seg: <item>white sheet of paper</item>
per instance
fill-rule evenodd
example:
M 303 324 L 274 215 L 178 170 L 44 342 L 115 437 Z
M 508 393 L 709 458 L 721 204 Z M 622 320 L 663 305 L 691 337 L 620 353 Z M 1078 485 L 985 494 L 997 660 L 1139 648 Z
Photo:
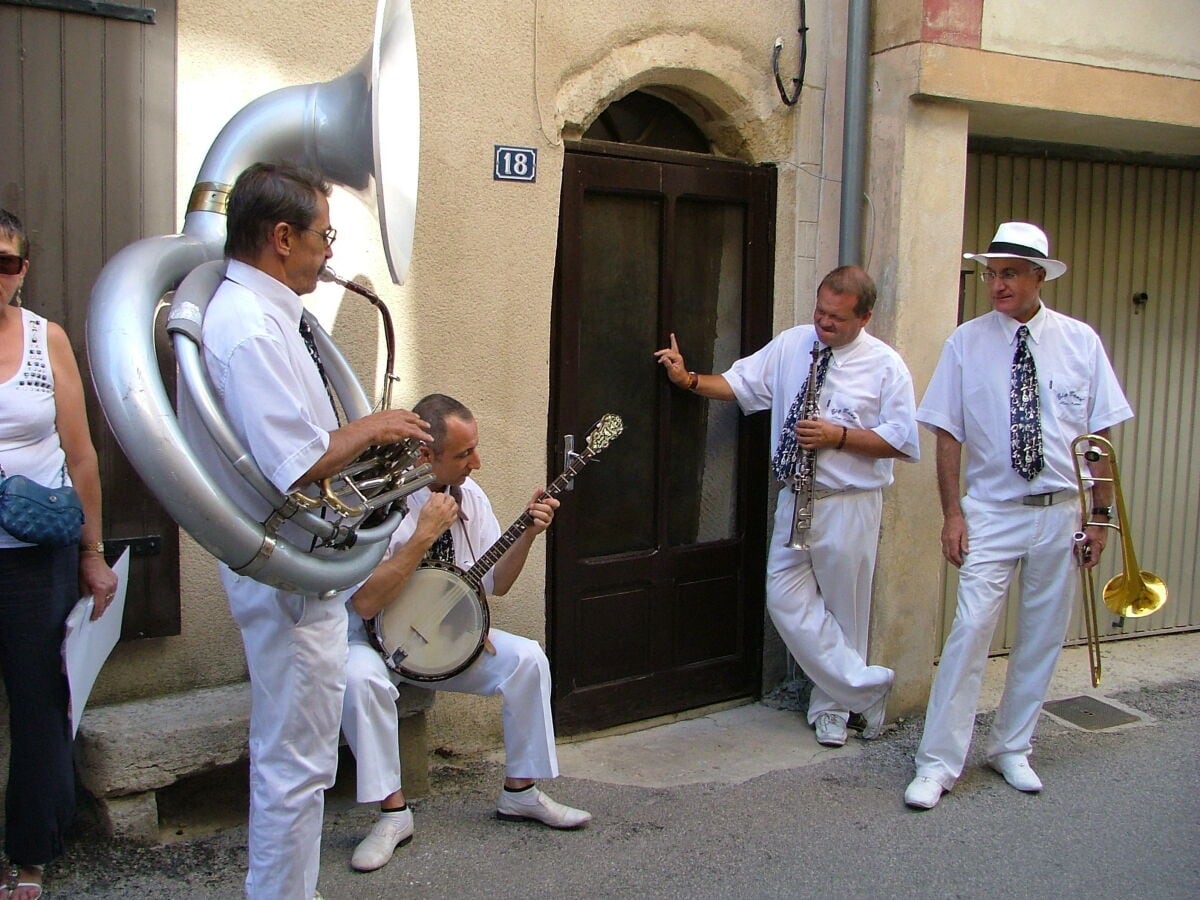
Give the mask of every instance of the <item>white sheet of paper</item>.
M 129 552 L 128 547 L 113 567 L 118 579 L 118 586 L 112 602 L 103 615 L 96 621 L 90 619 L 94 606 L 93 596 L 88 595 L 81 598 L 67 617 L 62 651 L 64 657 L 70 690 L 69 707 L 73 737 L 77 732 L 86 703 L 99 672 L 119 639 L 124 613 L 129 564 Z

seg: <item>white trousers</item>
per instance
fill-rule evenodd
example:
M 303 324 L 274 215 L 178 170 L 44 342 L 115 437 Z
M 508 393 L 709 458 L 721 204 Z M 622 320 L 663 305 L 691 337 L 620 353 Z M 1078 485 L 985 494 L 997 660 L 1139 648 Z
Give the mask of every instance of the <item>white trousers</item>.
M 338 733 L 345 677 L 346 615 L 343 597 L 323 600 L 285 592 L 235 574 L 222 564 L 219 571 L 235 620 L 241 631 L 250 675 L 252 698 L 249 741 L 250 765 L 249 868 L 245 884 L 247 897 L 266 900 L 311 900 L 317 890 L 324 793 L 334 782 L 337 764 Z
M 766 597 L 768 611 L 784 642 L 813 685 L 808 712 L 810 725 L 822 712 L 832 712 L 846 720 L 851 712 L 863 712 L 885 694 L 893 676 L 888 668 L 866 664 L 872 581 L 876 556 L 882 502 L 880 490 L 840 493 L 817 501 L 808 537 L 809 551 L 790 550 L 785 545 L 790 535 L 795 501 L 793 492 L 785 489 L 779 492 L 768 559 Z
M 980 501 L 964 496 L 962 506 L 968 529 L 969 551 L 960 570 L 955 618 L 944 646 L 930 695 L 923 736 L 915 757 L 917 774 L 934 779 L 949 791 L 962 772 L 971 739 L 984 669 L 994 629 L 1004 605 L 1009 585 L 1020 563 L 1018 613 L 1003 695 L 995 715 L 986 751 L 989 760 L 1008 754 L 1029 755 L 1031 739 L 1068 627 L 1073 595 L 1073 535 L 1079 523 L 1078 503 L 1069 500 L 1050 507 L 1027 507 L 1019 503 Z
M 488 635 L 497 652 L 493 655 L 485 650 L 468 669 L 446 680 L 432 683 L 412 681 L 390 671 L 379 652 L 366 642 L 354 638 L 350 639 L 342 729 L 357 762 L 357 801 L 364 803 L 378 802 L 401 789 L 396 684 L 405 683 L 428 689 L 490 696 L 499 693 L 502 697 L 502 720 L 508 778 L 557 778 L 558 768 L 550 702 L 550 673 L 547 658 L 537 642 L 493 628 Z

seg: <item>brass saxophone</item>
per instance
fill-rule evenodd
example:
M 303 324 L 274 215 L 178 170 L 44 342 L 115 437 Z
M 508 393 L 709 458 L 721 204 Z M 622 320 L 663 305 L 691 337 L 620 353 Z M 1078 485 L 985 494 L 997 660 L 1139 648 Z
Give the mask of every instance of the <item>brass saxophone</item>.
M 791 532 L 786 545 L 790 550 L 808 550 L 807 534 L 811 526 L 815 497 L 815 459 L 816 451 L 800 448 L 792 475 L 789 481 L 794 497 L 794 509 Z M 803 400 L 800 419 L 816 419 L 819 413 L 819 405 L 817 377 L 821 344 L 814 341 L 811 351 L 812 360 L 808 376 L 806 393 Z

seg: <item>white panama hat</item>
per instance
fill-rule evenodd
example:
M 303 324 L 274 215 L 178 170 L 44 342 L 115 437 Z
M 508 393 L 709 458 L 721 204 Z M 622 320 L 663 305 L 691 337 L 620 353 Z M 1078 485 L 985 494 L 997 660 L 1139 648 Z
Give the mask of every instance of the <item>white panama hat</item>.
M 1019 258 L 1024 259 L 1044 269 L 1046 273 L 1045 277 L 1047 281 L 1056 279 L 1067 272 L 1067 264 L 1049 257 L 1049 243 L 1045 232 L 1035 225 L 1023 222 L 1005 222 L 1000 225 L 987 251 L 980 253 L 964 253 L 964 258 L 986 265 L 986 260 L 996 258 Z

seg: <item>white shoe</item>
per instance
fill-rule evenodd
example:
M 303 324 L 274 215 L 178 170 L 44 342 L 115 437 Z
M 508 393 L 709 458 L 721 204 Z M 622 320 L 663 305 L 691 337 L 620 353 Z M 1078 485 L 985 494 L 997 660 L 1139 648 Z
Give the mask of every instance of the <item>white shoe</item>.
M 989 766 L 1002 775 L 1008 784 L 1016 789 L 1024 792 L 1035 793 L 1040 792 L 1043 786 L 1040 779 L 1030 765 L 1024 755 L 1018 754 L 1008 754 L 989 760 Z
M 834 713 L 826 712 L 819 714 L 813 724 L 818 744 L 830 747 L 840 747 L 845 745 L 847 740 L 847 732 L 846 721 Z
M 886 728 L 886 720 L 887 704 L 894 681 L 895 675 L 894 671 L 889 670 L 890 676 L 885 691 L 878 700 L 862 712 L 865 723 L 860 735 L 862 740 L 872 740 L 881 736 Z
M 907 806 L 918 809 L 931 809 L 937 805 L 944 791 L 942 785 L 935 780 L 924 776 L 916 776 L 905 790 L 904 801 Z
M 398 813 L 382 813 L 369 833 L 357 846 L 352 856 L 351 867 L 357 871 L 364 872 L 373 871 L 387 864 L 392 857 L 396 848 L 408 843 L 412 838 L 414 831 L 413 817 L 411 809 L 406 809 Z
M 581 828 L 591 821 L 592 816 L 589 812 L 564 805 L 554 800 L 534 785 L 525 790 L 518 792 L 502 790 L 497 806 L 497 818 L 508 821 L 534 820 L 558 829 L 570 829 Z

